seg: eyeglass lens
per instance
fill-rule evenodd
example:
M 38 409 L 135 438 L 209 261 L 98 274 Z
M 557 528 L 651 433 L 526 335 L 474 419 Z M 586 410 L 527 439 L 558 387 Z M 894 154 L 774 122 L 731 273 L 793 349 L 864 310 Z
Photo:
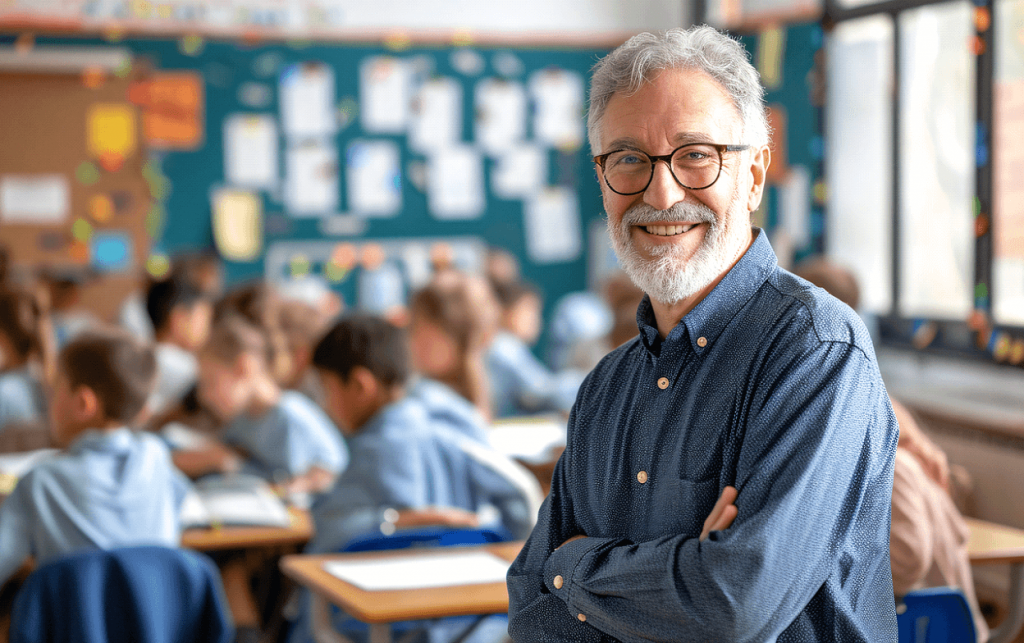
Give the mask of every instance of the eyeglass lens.
M 717 179 L 721 169 L 722 159 L 718 149 L 712 145 L 694 144 L 684 146 L 676 150 L 671 158 L 670 168 L 677 181 L 689 189 L 701 189 L 711 186 Z M 638 151 L 625 150 L 612 153 L 607 158 L 604 165 L 604 174 L 609 186 L 615 191 L 623 194 L 638 193 L 646 189 L 653 175 L 652 159 L 646 154 Z

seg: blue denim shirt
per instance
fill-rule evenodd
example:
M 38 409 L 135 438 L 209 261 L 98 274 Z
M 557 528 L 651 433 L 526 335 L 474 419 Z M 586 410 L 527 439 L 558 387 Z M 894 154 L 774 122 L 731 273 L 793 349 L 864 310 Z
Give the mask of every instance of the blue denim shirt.
M 844 641 L 896 641 L 896 628 L 889 556 L 890 509 L 897 427 L 867 332 L 851 308 L 780 268 L 764 234 L 757 230 L 755 242 L 719 285 L 662 340 L 648 298 L 638 307 L 639 336 L 607 356 L 584 382 L 570 419 L 567 447 L 554 472 L 551 492 L 540 510 L 538 525 L 508 573 L 511 636 L 521 642 L 566 641 Z M 699 541 L 703 523 L 726 484 L 738 488 L 738 516 L 730 527 Z M 557 548 L 577 533 L 589 536 Z

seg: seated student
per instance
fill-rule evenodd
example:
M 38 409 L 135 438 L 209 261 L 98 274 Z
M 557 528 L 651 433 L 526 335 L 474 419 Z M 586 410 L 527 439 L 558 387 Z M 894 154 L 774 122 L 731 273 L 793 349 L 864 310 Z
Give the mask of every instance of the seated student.
M 229 472 L 241 468 L 273 482 L 285 482 L 290 491 L 318 492 L 327 488 L 348 463 L 348 451 L 332 422 L 317 405 L 299 392 L 282 390 L 269 372 L 266 340 L 258 329 L 236 315 L 218 320 L 200 354 L 199 398 L 227 425 L 219 433 L 221 442 L 202 450 L 175 452 L 175 461 L 184 472 L 194 477 L 213 472 Z
M 529 346 L 535 343 L 541 332 L 541 299 L 536 290 L 522 282 L 494 283 L 494 291 L 501 308 L 501 330 L 496 334 L 487 351 L 486 361 L 490 383 L 492 409 L 495 417 L 505 417 L 542 412 L 557 411 L 567 414 L 575 401 L 576 395 L 585 373 L 572 369 L 554 373 L 532 353 Z
M 269 282 L 258 280 L 238 287 L 228 292 L 216 304 L 214 315 L 215 320 L 234 315 L 240 316 L 262 332 L 268 347 L 268 363 L 271 374 L 280 385 L 284 385 L 293 370 L 286 337 L 282 328 L 282 308 L 283 300 L 277 288 Z
M 280 326 L 289 354 L 288 369 L 280 382 L 283 388 L 300 391 L 323 407 L 323 401 L 318 380 L 310 367 L 314 347 L 326 331 L 333 318 L 320 309 L 301 301 L 285 299 L 280 303 Z
M 212 299 L 219 297 L 223 286 L 223 272 L 220 258 L 213 251 L 181 254 L 173 257 L 167 279 L 176 279 L 185 281 Z M 122 302 L 118 315 L 118 324 L 142 339 L 152 342 L 155 338 L 153 326 L 146 309 L 146 294 L 153 283 L 153 279 L 147 271 L 141 277 L 141 292 L 136 291 L 128 295 Z
M 194 354 L 206 340 L 209 333 L 213 306 L 202 292 L 185 280 L 173 278 L 152 284 L 147 294 L 146 308 L 153 325 L 156 339 L 157 379 L 149 404 L 148 412 L 155 415 L 162 413 L 179 403 L 195 385 L 198 377 L 198 363 Z
M 490 416 L 490 402 L 484 358 L 486 347 L 496 329 L 497 315 L 496 305 L 485 283 L 455 270 L 447 270 L 438 275 L 426 286 L 414 294 L 410 306 L 409 339 L 414 370 L 420 375 L 409 387 L 409 393 L 423 404 L 434 419 L 448 423 L 451 428 L 488 444 L 487 427 Z
M 166 446 L 157 437 L 129 429 L 143 408 L 153 385 L 156 367 L 153 351 L 125 332 L 86 332 L 70 342 L 58 356 L 56 379 L 50 403 L 50 428 L 54 443 L 65 450 L 59 455 L 40 463 L 20 480 L 11 495 L 0 506 L 0 585 L 32 555 L 37 564 L 80 548 L 108 548 L 147 544 L 178 546 L 180 539 L 178 509 L 185 490 L 180 474 L 174 469 Z
M 388 530 L 428 522 L 460 526 L 475 525 L 477 511 L 488 506 L 498 509 L 499 525 L 516 537 L 523 537 L 531 530 L 540 498 L 535 479 L 488 448 L 432 420 L 419 400 L 404 394 L 410 368 L 407 344 L 402 330 L 377 317 L 359 315 L 342 319 L 318 344 L 312 360 L 322 380 L 329 412 L 346 436 L 353 461 L 329 492 L 317 499 L 312 509 L 316 535 L 306 549 L 309 553 L 338 551 L 355 536 L 382 529 Z M 292 641 L 301 640 L 308 632 L 301 623 Z
M 43 308 L 32 294 L 21 290 L 0 290 L 0 434 L 9 426 L 45 425 L 47 412 L 44 388 L 44 377 L 53 347 L 53 341 Z
M 101 321 L 97 316 L 83 305 L 82 298 L 83 287 L 95 279 L 95 273 L 89 270 L 53 267 L 41 270 L 38 277 L 47 291 L 49 313 L 57 348 L 62 347 L 81 332 L 100 327 Z

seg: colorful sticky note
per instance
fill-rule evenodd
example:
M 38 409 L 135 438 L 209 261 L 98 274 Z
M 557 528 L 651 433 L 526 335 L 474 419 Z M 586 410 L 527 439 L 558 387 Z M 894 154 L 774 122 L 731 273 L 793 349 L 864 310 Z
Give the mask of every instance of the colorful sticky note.
M 108 222 L 112 217 L 115 211 L 115 205 L 113 199 L 109 196 L 105 194 L 98 194 L 90 197 L 88 204 L 88 211 L 91 218 L 100 223 Z
M 155 278 L 159 279 L 165 276 L 170 271 L 170 259 L 166 254 L 154 253 L 147 259 L 146 268 L 148 273 Z
M 100 178 L 99 169 L 92 163 L 88 161 L 83 161 L 76 169 L 75 175 L 77 180 L 84 185 L 91 185 L 97 182 Z
M 90 153 L 94 158 L 109 158 L 113 155 L 118 155 L 122 158 L 127 158 L 135 151 L 137 143 L 135 109 L 132 105 L 125 103 L 96 103 L 89 108 L 87 116 L 87 146 Z
M 95 233 L 91 240 L 91 261 L 94 268 L 103 272 L 124 272 L 132 267 L 132 239 L 128 233 L 104 231 Z
M 214 192 L 212 205 L 214 242 L 222 257 L 232 261 L 251 261 L 257 258 L 261 252 L 263 243 L 262 208 L 262 201 L 256 194 L 242 190 L 221 189 Z
M 78 242 L 88 242 L 92 236 L 93 232 L 93 227 L 87 220 L 79 218 L 72 224 L 72 235 Z

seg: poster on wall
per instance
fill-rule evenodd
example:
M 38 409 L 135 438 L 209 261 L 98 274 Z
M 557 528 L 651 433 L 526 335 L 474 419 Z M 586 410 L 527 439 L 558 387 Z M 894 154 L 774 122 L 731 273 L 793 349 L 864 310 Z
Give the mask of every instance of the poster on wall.
M 337 152 L 335 146 L 317 142 L 308 143 L 288 148 L 286 156 L 286 179 L 284 193 L 286 210 L 292 217 L 320 217 L 337 211 L 339 206 L 339 186 Z
M 54 224 L 63 223 L 68 217 L 70 210 L 70 189 L 67 178 L 60 174 L 10 174 L 0 176 L 0 221 L 9 224 Z
M 385 217 L 397 215 L 402 208 L 402 191 L 400 163 L 400 151 L 397 144 L 390 141 L 356 140 L 351 143 L 346 152 L 346 175 L 348 206 L 354 213 L 366 216 L 381 216 Z
M 552 263 L 573 261 L 580 256 L 582 234 L 577 196 L 571 188 L 561 187 L 549 187 L 524 203 L 526 245 L 529 258 L 536 263 Z
M 525 138 L 527 107 L 526 91 L 521 83 L 496 79 L 486 79 L 476 84 L 474 96 L 475 111 L 474 134 L 476 143 L 489 155 L 499 155 L 507 152 Z
M 222 257 L 231 261 L 251 261 L 257 258 L 262 250 L 262 204 L 258 196 L 251 192 L 228 188 L 223 188 L 214 191 L 211 198 L 212 223 L 215 246 Z
M 239 187 L 272 190 L 276 188 L 278 181 L 278 134 L 275 120 L 272 116 L 264 114 L 233 114 L 226 119 L 224 125 L 224 150 L 225 176 L 228 182 Z
M 532 74 L 529 83 L 530 94 L 536 107 L 533 121 L 534 137 L 538 140 L 560 149 L 576 150 L 582 145 L 584 136 L 584 102 L 585 82 L 580 74 L 552 67 Z
M 409 118 L 409 108 L 412 95 L 412 69 L 406 61 L 392 56 L 376 56 L 365 59 L 360 65 L 359 77 L 360 97 L 360 116 L 363 129 L 370 133 L 400 134 L 406 130 Z
M 433 215 L 440 220 L 474 219 L 481 216 L 485 207 L 482 161 L 480 153 L 473 147 L 465 145 L 457 145 L 440 150 L 430 156 L 427 175 L 428 206 Z
M 507 149 L 497 157 L 495 168 L 492 174 L 492 188 L 495 195 L 505 199 L 519 199 L 531 197 L 547 185 L 548 165 L 548 153 L 543 147 L 533 144 L 518 144 Z
M 450 78 L 436 78 L 424 83 L 417 93 L 409 130 L 409 145 L 412 150 L 424 154 L 428 154 L 437 149 L 454 144 L 461 138 L 462 126 L 462 88 L 458 82 Z
M 280 77 L 280 110 L 283 130 L 286 136 L 297 138 L 320 138 L 332 135 L 337 129 L 335 86 L 334 73 L 332 67 L 319 63 L 304 63 L 286 66 Z

